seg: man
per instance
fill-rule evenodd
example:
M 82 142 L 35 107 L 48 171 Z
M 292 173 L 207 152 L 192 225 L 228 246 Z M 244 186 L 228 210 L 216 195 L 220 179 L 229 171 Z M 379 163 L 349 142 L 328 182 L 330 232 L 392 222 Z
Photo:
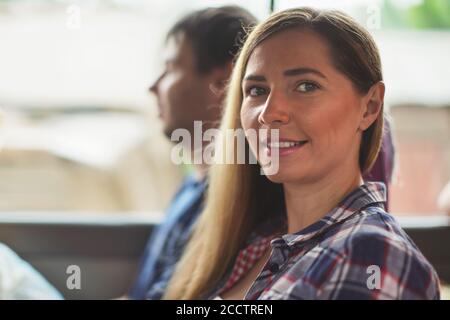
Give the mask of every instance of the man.
M 244 9 L 234 6 L 219 7 L 192 12 L 174 25 L 167 35 L 165 50 L 165 70 L 149 89 L 157 98 L 160 117 L 163 123 L 165 135 L 170 138 L 173 131 L 180 128 L 188 130 L 193 138 L 194 130 L 194 121 L 202 121 L 203 125 L 202 130 L 217 126 L 220 120 L 221 108 L 225 87 L 232 70 L 232 62 L 240 47 L 249 28 L 256 24 L 256 19 Z M 193 168 L 193 173 L 185 178 L 180 188 L 174 197 L 167 211 L 165 220 L 152 234 L 144 253 L 138 276 L 129 294 L 130 299 L 160 299 L 188 240 L 194 222 L 201 210 L 205 190 L 207 165 L 197 164 Z M 190 151 L 193 156 L 196 151 L 192 146 Z

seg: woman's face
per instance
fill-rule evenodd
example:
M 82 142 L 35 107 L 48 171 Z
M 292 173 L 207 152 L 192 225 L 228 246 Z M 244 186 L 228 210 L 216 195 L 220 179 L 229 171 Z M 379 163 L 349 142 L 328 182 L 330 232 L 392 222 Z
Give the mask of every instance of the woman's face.
M 279 168 L 277 173 L 268 175 L 273 182 L 302 182 L 315 181 L 334 172 L 339 176 L 349 171 L 359 170 L 358 159 L 361 132 L 359 128 L 363 113 L 364 96 L 358 93 L 348 78 L 333 66 L 328 43 L 317 34 L 308 30 L 292 29 L 278 33 L 264 41 L 254 49 L 249 59 L 242 84 L 243 99 L 241 109 L 241 121 L 244 129 L 269 129 L 279 129 L 280 144 L 268 142 L 258 157 L 261 163 L 267 163 L 268 156 L 279 151 Z M 254 154 L 258 154 L 257 142 L 249 140 L 249 144 Z

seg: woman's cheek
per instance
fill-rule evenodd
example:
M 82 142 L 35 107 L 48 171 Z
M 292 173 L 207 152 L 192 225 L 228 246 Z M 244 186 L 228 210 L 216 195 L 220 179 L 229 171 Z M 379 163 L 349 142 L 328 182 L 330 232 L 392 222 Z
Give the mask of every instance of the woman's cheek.
M 315 132 L 321 137 L 320 142 L 321 149 L 331 151 L 335 154 L 345 152 L 346 146 L 346 142 L 351 134 L 350 130 L 352 129 L 352 121 L 353 115 L 345 112 L 345 108 L 334 108 L 332 112 L 327 113 L 322 116 L 322 121 L 320 122 L 320 126 L 317 126 Z
M 247 130 L 257 130 L 258 126 L 258 124 L 257 115 L 256 118 L 254 112 L 255 111 L 250 108 L 243 106 L 241 110 L 241 123 L 242 127 L 246 133 L 246 138 L 250 148 L 256 157 L 258 148 L 257 144 L 258 144 L 253 137 L 253 134 L 251 134 L 251 138 L 249 140 L 249 136 Z M 259 138 L 257 133 L 257 139 Z
M 257 115 L 255 115 L 255 112 L 251 108 L 243 106 L 243 108 L 241 110 L 241 122 L 244 130 L 252 128 L 256 128 L 257 124 Z

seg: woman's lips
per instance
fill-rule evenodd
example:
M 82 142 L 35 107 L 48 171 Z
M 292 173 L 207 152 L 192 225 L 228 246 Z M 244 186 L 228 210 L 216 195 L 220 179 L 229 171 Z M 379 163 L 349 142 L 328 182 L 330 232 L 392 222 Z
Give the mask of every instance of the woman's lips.
M 292 141 L 294 140 L 281 140 L 278 142 L 267 142 L 266 148 L 267 152 L 267 155 L 270 157 L 272 154 L 274 149 L 276 148 L 280 157 L 282 156 L 286 156 L 291 154 L 302 148 L 304 145 L 308 143 L 308 141 L 306 140 Z

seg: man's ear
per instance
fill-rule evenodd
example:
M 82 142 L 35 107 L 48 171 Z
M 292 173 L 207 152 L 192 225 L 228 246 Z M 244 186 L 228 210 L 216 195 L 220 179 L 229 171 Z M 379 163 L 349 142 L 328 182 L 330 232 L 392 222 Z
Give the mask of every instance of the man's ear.
M 217 68 L 211 71 L 211 76 L 210 81 L 209 88 L 213 93 L 216 96 L 221 99 L 224 97 L 226 89 L 232 70 L 232 63 L 230 62 L 225 65 L 225 66 Z
M 359 126 L 358 130 L 364 131 L 369 128 L 372 124 L 377 118 L 379 114 L 382 109 L 384 101 L 385 87 L 384 82 L 379 81 L 370 88 L 368 92 L 365 96 L 363 100 L 362 113 L 362 117 Z

